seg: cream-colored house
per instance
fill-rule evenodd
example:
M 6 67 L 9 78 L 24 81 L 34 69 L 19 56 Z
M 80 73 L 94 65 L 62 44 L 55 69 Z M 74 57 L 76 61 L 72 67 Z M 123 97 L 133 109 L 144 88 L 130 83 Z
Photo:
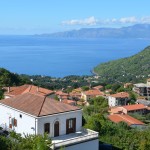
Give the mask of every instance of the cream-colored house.
M 87 101 L 93 98 L 100 96 L 104 96 L 104 93 L 96 89 L 91 89 L 93 90 L 83 91 L 81 93 L 81 99 L 85 100 L 86 101 Z

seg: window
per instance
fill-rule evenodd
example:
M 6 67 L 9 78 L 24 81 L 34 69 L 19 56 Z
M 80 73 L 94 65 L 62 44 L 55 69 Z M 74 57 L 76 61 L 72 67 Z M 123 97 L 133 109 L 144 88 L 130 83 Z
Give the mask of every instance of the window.
M 15 127 L 17 127 L 17 119 L 13 118 L 11 118 L 11 123 L 10 124 Z
M 48 133 L 49 135 L 50 131 L 50 123 L 45 123 L 44 126 L 44 133 Z
M 69 122 L 69 129 L 73 127 L 73 119 L 70 119 Z
M 20 113 L 20 118 L 22 118 L 22 115 Z

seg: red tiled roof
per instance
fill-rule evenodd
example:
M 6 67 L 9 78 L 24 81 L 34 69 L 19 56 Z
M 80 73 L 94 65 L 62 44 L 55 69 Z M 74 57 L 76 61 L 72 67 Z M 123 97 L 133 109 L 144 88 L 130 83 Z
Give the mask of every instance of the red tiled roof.
M 32 93 L 37 93 L 44 96 L 54 93 L 52 90 L 47 89 L 35 86 L 32 85 L 30 88 L 29 92 Z
M 55 114 L 60 113 L 67 112 L 71 111 L 80 110 L 80 108 L 59 102 L 57 101 L 44 96 L 34 94 L 27 92 L 29 93 L 22 94 L 11 98 L 5 99 L 0 101 L 0 104 L 3 104 L 11 107 L 24 112 L 38 117 L 43 116 Z
M 145 108 L 147 107 L 142 104 L 135 104 L 131 105 L 121 106 L 124 108 L 128 111 L 134 110 L 145 109 L 147 109 Z
M 114 107 L 110 108 L 109 112 L 114 114 L 122 112 L 122 107 Z
M 31 92 L 29 93 L 34 93 L 45 96 L 50 94 L 55 93 L 53 91 L 43 88 L 32 85 L 21 85 L 23 86 L 11 87 L 10 86 L 10 91 L 9 92 L 7 91 L 6 90 L 5 95 L 11 96 L 11 97 L 19 95 L 24 93 Z
M 93 89 L 99 89 L 97 90 L 104 88 L 102 87 L 104 86 L 101 85 L 93 87 Z
M 76 102 L 72 100 L 71 100 L 66 99 L 62 100 L 62 102 L 67 104 L 74 105 L 76 104 Z
M 98 90 L 90 90 L 82 92 L 86 95 L 93 95 L 97 96 L 100 95 L 104 95 L 104 93 Z
M 136 124 L 137 125 L 144 125 L 144 123 L 139 120 L 136 119 L 128 115 L 118 114 L 112 114 L 114 115 L 109 115 L 108 118 L 113 122 L 118 123 L 122 121 L 127 123 L 129 126 L 132 125 Z
M 56 91 L 55 94 L 61 96 L 67 96 L 70 95 L 61 91 Z
M 26 91 L 29 91 L 29 85 L 21 85 L 23 86 L 11 87 L 7 87 L 3 88 L 7 91 L 4 93 L 5 95 L 14 96 L 19 95 Z M 9 88 L 9 93 L 8 91 Z
M 72 92 L 77 92 L 81 93 L 83 91 L 82 88 L 76 88 L 75 90 L 74 88 Z
M 115 94 L 110 95 L 111 97 L 120 98 L 126 98 L 127 97 L 128 99 L 129 95 L 127 92 L 120 92 Z

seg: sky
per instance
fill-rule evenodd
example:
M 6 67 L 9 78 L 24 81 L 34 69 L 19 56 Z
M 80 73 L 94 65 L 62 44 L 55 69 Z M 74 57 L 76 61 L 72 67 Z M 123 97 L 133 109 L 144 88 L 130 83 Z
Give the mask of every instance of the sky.
M 120 27 L 132 25 L 142 23 L 150 23 L 150 10 L 149 8 L 150 4 L 150 0 L 0 0 L 0 34 L 25 34 L 23 35 L 32 34 L 37 34 L 50 33 L 70 30 L 84 28 L 112 27 Z

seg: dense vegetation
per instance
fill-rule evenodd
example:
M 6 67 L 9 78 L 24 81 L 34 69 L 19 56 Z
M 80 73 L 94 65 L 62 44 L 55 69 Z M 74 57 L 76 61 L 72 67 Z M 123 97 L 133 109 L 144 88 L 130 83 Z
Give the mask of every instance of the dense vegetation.
M 16 132 L 11 132 L 9 136 L 8 138 L 8 136 L 0 135 L 0 149 L 3 150 L 50 150 L 51 142 L 51 141 L 47 135 L 45 134 L 44 136 L 38 135 L 25 135 L 25 137 L 23 137 L 19 134 L 14 133 Z
M 98 97 L 91 100 L 90 101 L 90 106 L 84 106 L 83 110 L 84 126 L 91 129 L 99 132 L 99 139 L 101 144 L 110 144 L 114 146 L 116 148 L 114 149 L 131 150 L 149 150 L 150 144 L 150 129 L 149 125 L 145 130 L 134 129 L 129 127 L 126 123 L 122 122 L 121 122 L 117 124 L 113 123 L 107 119 L 107 112 L 108 108 L 107 104 L 107 100 L 102 97 Z M 149 118 L 150 114 L 146 115 L 146 119 L 150 119 Z M 135 115 L 139 117 L 138 119 L 142 118 L 142 116 L 137 115 Z
M 150 145 L 150 127 L 142 131 L 136 129 L 132 129 L 122 122 L 118 124 L 114 124 L 107 119 L 108 103 L 106 99 L 102 97 L 97 97 L 89 101 L 90 106 L 83 106 L 83 123 L 84 127 L 89 128 L 93 130 L 98 131 L 100 136 L 99 139 L 101 144 L 105 143 L 113 145 L 113 147 L 120 149 L 128 150 L 132 149 L 133 150 L 148 150 Z M 4 69 L 0 69 L 0 83 L 1 87 L 6 86 L 21 85 L 26 83 L 30 83 L 31 78 L 33 84 L 54 89 L 61 88 L 65 87 L 68 91 L 71 85 L 71 88 L 76 88 L 82 86 L 82 90 L 87 90 L 90 82 L 92 82 L 93 78 L 86 76 L 81 77 L 79 76 L 70 76 L 63 78 L 56 79 L 56 78 L 38 76 L 34 76 L 20 75 L 14 74 Z M 28 149 L 35 150 L 33 149 L 45 150 L 49 149 L 48 145 L 51 145 L 51 141 L 45 139 L 48 137 L 43 137 L 39 135 L 38 136 L 30 135 L 23 138 L 19 134 L 12 133 L 10 138 L 4 136 L 0 136 L 0 141 L 1 149 L 8 150 L 13 150 Z M 104 86 L 103 90 L 110 89 L 112 90 L 112 93 L 123 91 L 131 92 L 131 88 L 123 88 L 122 84 L 118 84 L 103 84 Z M 149 120 L 149 114 L 144 117 L 136 114 L 133 116 L 147 123 L 147 120 Z M 133 93 L 131 93 L 131 99 L 135 99 Z M 92 86 L 96 85 L 94 82 Z
M 94 71 L 99 75 L 100 75 L 102 80 L 108 83 L 115 82 L 140 82 L 144 81 L 144 79 L 148 78 L 150 74 L 150 46 L 149 46 L 139 53 L 131 57 L 108 62 L 106 63 L 101 64 L 94 68 Z
M 3 68 L 0 68 L 0 87 L 11 86 L 16 86 L 21 85 L 26 83 L 30 83 L 30 80 L 22 76 L 17 75 L 19 74 L 12 73 L 9 71 Z
M 20 76 L 25 77 L 33 81 L 32 83 L 35 85 L 36 85 L 47 88 L 53 90 L 65 88 L 63 89 L 70 89 L 70 87 L 74 89 L 75 88 L 81 87 L 82 86 L 89 85 L 89 83 L 84 79 L 89 77 L 87 76 L 74 76 L 76 75 L 67 76 L 63 78 L 53 78 L 49 76 L 44 76 L 36 75 L 32 76 L 22 75 Z
M 4 98 L 3 97 L 4 90 L 1 88 L 9 86 L 15 86 L 22 85 L 26 83 L 31 83 L 29 79 L 30 78 L 27 78 L 23 76 L 21 76 L 17 74 L 12 73 L 9 71 L 3 68 L 0 68 L 0 99 Z

